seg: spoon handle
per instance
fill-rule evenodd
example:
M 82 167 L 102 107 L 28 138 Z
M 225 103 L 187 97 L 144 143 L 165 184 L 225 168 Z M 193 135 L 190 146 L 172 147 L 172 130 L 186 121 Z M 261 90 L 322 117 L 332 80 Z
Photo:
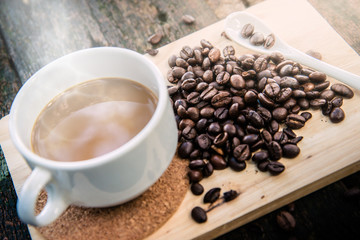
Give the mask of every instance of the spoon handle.
M 352 87 L 356 89 L 360 90 L 360 76 L 357 75 L 339 68 L 314 58 L 290 46 L 287 46 L 288 48 L 286 52 L 283 52 L 283 55 L 287 58 L 302 64 L 310 67 L 326 74 Z

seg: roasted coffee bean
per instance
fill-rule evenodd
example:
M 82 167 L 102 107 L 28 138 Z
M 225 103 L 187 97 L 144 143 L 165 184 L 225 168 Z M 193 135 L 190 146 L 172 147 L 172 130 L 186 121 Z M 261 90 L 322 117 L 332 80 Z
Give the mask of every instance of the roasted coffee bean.
M 245 129 L 245 132 L 248 134 L 259 134 L 260 132 L 261 131 L 257 128 L 251 125 L 247 125 Z
M 205 118 L 200 119 L 196 124 L 195 127 L 197 130 L 197 132 L 201 132 L 205 130 L 207 128 L 208 120 Z
M 230 106 L 229 111 L 229 116 L 232 118 L 236 118 L 239 114 L 239 112 L 240 108 L 239 103 L 234 103 Z
M 338 123 L 344 120 L 345 116 L 345 114 L 343 110 L 339 107 L 335 107 L 335 109 L 334 107 L 330 113 L 329 117 L 331 121 L 332 122 L 334 123 Z
M 286 101 L 291 97 L 292 93 L 292 89 L 288 87 L 287 87 L 280 89 L 280 92 L 276 98 L 276 101 L 279 102 L 284 102 Z
M 286 144 L 282 146 L 283 156 L 284 157 L 289 158 L 293 158 L 297 156 L 300 152 L 300 148 L 297 145 L 293 144 Z
M 275 36 L 274 34 L 270 34 L 265 38 L 264 47 L 268 49 L 269 49 L 273 47 L 275 43 Z
M 291 97 L 283 104 L 283 107 L 287 109 L 288 110 L 289 110 L 293 108 L 297 105 L 297 100 L 295 98 Z
M 160 42 L 163 36 L 163 33 L 162 32 L 158 32 L 150 36 L 147 40 L 150 44 L 155 45 Z
M 300 83 L 298 84 L 304 84 L 309 83 L 310 79 L 308 76 L 304 75 L 294 75 L 294 78 L 298 80 L 297 81 Z
M 200 195 L 204 192 L 204 188 L 201 184 L 197 182 L 198 183 L 192 183 L 191 186 L 191 192 L 195 195 Z
M 221 85 L 224 85 L 228 83 L 230 79 L 230 74 L 228 72 L 224 71 L 223 71 L 219 73 L 216 78 L 216 82 Z
M 343 103 L 343 98 L 341 97 L 334 97 L 331 101 L 332 106 L 335 107 L 341 107 Z
M 178 92 L 178 88 L 179 90 L 178 86 L 171 86 L 169 87 L 168 88 L 168 93 L 170 96 L 173 95 Z
M 198 149 L 196 149 L 192 151 L 189 157 L 191 161 L 193 160 L 200 159 L 198 158 L 202 157 L 202 152 Z
M 295 144 L 295 145 L 303 139 L 303 137 L 302 136 L 298 136 L 289 140 L 288 141 L 289 144 Z
M 175 55 L 171 55 L 168 60 L 168 64 L 170 67 L 174 67 L 176 63 L 177 56 Z
M 335 95 L 335 92 L 329 89 L 325 90 L 323 90 L 320 94 L 320 98 L 324 99 L 329 101 L 333 99 Z
M 219 107 L 221 108 L 216 109 L 214 113 L 214 117 L 219 120 L 226 120 L 228 117 L 229 110 L 223 107 Z
M 202 170 L 203 175 L 204 177 L 208 177 L 212 175 L 214 170 L 214 167 L 213 166 L 209 161 Z
M 189 168 L 193 170 L 196 169 L 200 169 L 204 167 L 206 163 L 201 159 L 196 159 L 198 160 L 192 160 L 189 164 Z
M 254 32 L 252 36 L 251 34 L 250 40 L 249 40 L 251 44 L 256 45 L 254 46 L 259 46 L 263 44 L 265 40 L 265 39 L 263 34 L 259 32 L 255 32 L 255 34 Z
M 309 112 L 302 112 L 300 115 L 304 117 L 307 122 L 312 116 L 313 115 Z
M 268 143 L 272 141 L 272 136 L 268 130 L 264 129 L 263 129 L 261 133 L 261 135 L 262 139 L 266 142 L 264 143 Z
M 235 157 L 231 156 L 230 158 L 229 156 L 228 163 L 229 167 L 233 170 L 238 172 L 244 170 L 246 167 L 246 162 L 244 161 L 238 161 Z
M 283 107 L 277 107 L 279 108 L 275 108 L 272 112 L 272 115 L 273 119 L 274 119 L 279 122 L 283 122 L 286 118 L 288 113 L 287 109 Z
M 326 100 L 321 98 L 315 98 L 317 99 L 312 99 L 310 102 L 310 106 L 314 109 L 319 109 L 324 105 L 326 104 Z
M 247 134 L 249 135 L 245 135 L 242 139 L 242 143 L 246 144 L 251 145 L 258 141 L 260 137 L 259 136 L 258 134 Z
M 194 53 L 192 48 L 188 46 L 183 46 L 182 50 L 180 52 L 180 57 L 184 59 L 185 60 L 189 59 L 189 58 L 193 57 L 193 53 Z
M 283 131 L 288 137 L 289 138 L 295 138 L 296 137 L 296 133 L 290 128 L 284 128 Z
M 210 148 L 211 144 L 211 141 L 207 134 L 201 134 L 196 137 L 196 142 L 197 144 L 200 148 L 205 150 Z
M 229 191 L 223 193 L 223 198 L 225 202 L 228 202 L 233 200 L 238 197 L 240 193 L 236 192 L 238 191 L 233 190 L 229 190 Z
M 253 35 L 254 30 L 254 26 L 252 24 L 248 23 L 249 24 L 245 24 L 242 29 L 241 32 L 241 36 L 244 38 L 248 38 Z
M 186 141 L 182 143 L 181 144 L 178 149 L 178 153 L 181 158 L 188 158 L 192 151 L 193 151 L 194 147 L 193 143 L 188 141 Z
M 202 77 L 205 82 L 210 83 L 213 81 L 213 72 L 210 70 L 206 70 L 203 74 L 203 75 Z
M 241 75 L 237 74 L 233 74 L 230 78 L 230 84 L 233 88 L 238 89 L 244 89 L 246 85 L 245 82 L 245 81 Z
M 257 94 L 254 90 L 250 90 L 246 92 L 244 96 L 244 101 L 249 104 L 251 104 L 256 103 L 258 98 L 257 99 Z
M 194 107 L 189 107 L 187 110 L 187 114 L 189 117 L 191 119 L 195 121 L 199 120 L 200 116 L 200 112 L 198 108 Z
M 332 110 L 333 107 L 331 102 L 330 101 L 326 101 L 326 103 L 321 107 L 322 111 L 322 114 L 325 115 L 325 116 L 330 114 Z
M 267 109 L 263 107 L 258 107 L 256 111 L 261 117 L 263 119 L 264 123 L 268 123 L 272 120 L 272 116 L 271 112 Z
M 274 98 L 278 96 L 280 92 L 280 86 L 276 83 L 270 83 L 265 85 L 264 93 L 269 97 L 274 99 Z
M 203 208 L 196 206 L 198 207 L 194 207 L 191 212 L 191 215 L 194 221 L 196 221 L 198 223 L 203 223 L 207 221 L 207 216 L 206 212 Z
M 246 120 L 251 123 L 251 125 L 259 129 L 264 127 L 264 121 L 260 114 L 253 110 L 251 110 L 247 112 L 245 118 L 246 116 Z
M 191 183 L 193 183 L 201 181 L 203 178 L 202 172 L 198 170 L 189 170 L 188 172 L 188 176 Z
M 200 42 L 201 46 L 204 48 L 208 48 L 209 49 L 213 48 L 213 45 L 208 41 L 204 39 L 203 38 Z
M 218 90 L 211 85 L 209 85 L 205 90 L 204 89 L 200 95 L 200 98 L 205 101 L 208 101 L 212 99 L 218 92 Z
M 207 128 L 209 134 L 214 135 L 215 135 L 219 134 L 222 130 L 222 129 L 219 123 L 217 122 L 213 122 L 208 126 L 208 130 Z
M 193 73 L 194 73 L 196 77 L 202 77 L 204 73 L 204 70 L 200 67 L 202 66 L 194 66 L 193 69 Z
M 265 161 L 259 162 L 257 163 L 257 167 L 260 171 L 265 172 L 268 170 L 268 166 L 270 162 L 271 161 L 266 160 Z
M 177 58 L 175 64 L 176 62 L 176 66 L 181 67 L 185 69 L 189 66 L 188 62 L 185 60 L 181 58 Z
M 216 63 L 220 58 L 221 53 L 219 49 L 214 47 L 210 50 L 210 51 L 208 55 L 209 58 L 212 63 Z
M 237 131 L 235 126 L 233 125 L 235 124 L 230 123 L 226 123 L 223 127 L 223 131 L 227 133 L 230 137 L 234 137 L 236 135 Z
M 200 96 L 201 95 L 197 92 L 191 92 L 186 98 L 187 102 L 194 105 L 200 102 L 201 101 Z
M 281 145 L 283 145 L 287 143 L 288 139 L 288 137 L 286 133 L 283 132 L 285 131 L 278 131 L 280 132 L 276 132 L 273 137 L 273 140 L 277 142 Z
M 209 58 L 207 57 L 205 57 L 202 63 L 202 65 L 201 65 L 203 70 L 206 71 L 204 70 L 209 70 L 211 66 L 211 62 Z
M 313 50 L 309 50 L 305 52 L 307 53 L 306 54 L 319 60 L 323 59 L 322 58 L 322 57 L 321 53 Z
M 184 68 L 175 66 L 174 68 L 173 66 L 172 72 L 172 76 L 175 78 L 179 79 L 185 74 L 186 70 Z
M 282 66 L 280 70 L 279 69 L 279 73 L 280 77 L 289 76 L 292 74 L 292 71 L 294 67 L 292 64 L 287 64 L 283 66 Z
M 272 160 L 279 160 L 282 156 L 282 149 L 279 143 L 273 140 L 267 144 L 267 150 L 268 148 L 269 155 Z
M 197 132 L 196 132 L 195 128 L 189 126 L 185 127 L 182 131 L 182 135 L 185 139 L 189 140 L 193 139 L 197 136 Z
M 233 46 L 229 45 L 227 46 L 223 49 L 223 53 L 224 57 L 230 56 L 231 55 L 235 55 L 235 50 Z
M 260 93 L 258 94 L 258 98 L 260 102 L 264 107 L 273 108 L 275 105 L 274 101 L 270 98 L 265 95 L 266 94 Z
M 217 187 L 215 188 L 213 188 L 206 192 L 206 193 L 203 199 L 203 203 L 213 203 L 217 200 L 219 199 L 220 195 L 220 193 L 221 189 Z
M 306 121 L 304 117 L 300 115 L 294 114 L 289 114 L 286 119 L 286 122 L 285 122 L 287 126 L 293 129 L 298 129 L 303 127 Z
M 202 63 L 204 58 L 203 57 L 202 52 L 201 54 L 201 50 L 197 49 L 194 49 L 194 58 L 197 64 L 201 64 Z
M 267 166 L 267 170 L 273 175 L 277 175 L 281 173 L 285 170 L 285 166 L 281 163 L 276 161 L 270 161 Z
M 245 144 L 239 144 L 233 151 L 233 155 L 238 161 L 242 161 L 250 159 L 251 155 L 251 154 L 250 150 L 249 145 Z
M 224 107 L 228 105 L 231 101 L 232 100 L 229 92 L 223 91 L 219 91 L 218 93 L 211 98 L 211 103 L 214 107 L 218 108 L 220 107 Z
M 339 83 L 335 83 L 337 84 L 334 84 L 329 88 L 337 94 L 346 98 L 352 98 L 354 96 L 354 92 L 347 86 L 343 84 Z
M 195 90 L 197 92 L 201 92 L 205 90 L 209 85 L 208 83 L 204 82 L 200 82 L 196 85 Z
M 295 89 L 299 87 L 300 85 L 298 81 L 294 78 L 293 77 L 285 76 L 286 77 L 282 77 L 280 81 L 280 84 L 279 84 L 281 88 L 290 88 Z
M 295 229 L 296 223 L 295 219 L 289 212 L 285 211 L 281 211 L 277 216 L 277 223 L 280 228 L 286 231 L 291 231 Z
M 326 81 L 319 84 L 316 84 L 313 90 L 318 91 L 322 91 L 326 89 L 330 86 L 330 82 L 328 81 Z
M 214 108 L 210 107 L 205 107 L 201 109 L 200 112 L 200 116 L 204 118 L 207 118 L 208 119 L 213 117 L 215 110 Z
M 253 154 L 252 159 L 255 163 L 259 163 L 269 159 L 269 154 L 267 150 L 262 150 L 260 151 L 259 151 Z
M 226 168 L 227 166 L 227 164 L 223 156 L 217 154 L 213 154 L 210 159 L 210 162 L 215 170 L 221 170 Z
M 286 65 L 294 65 L 294 62 L 291 60 L 285 60 L 277 64 L 276 68 L 276 72 L 277 71 L 279 72 L 283 66 L 284 67 Z
M 304 98 L 299 98 L 297 101 L 297 103 L 300 107 L 301 109 L 306 110 L 310 108 L 310 101 L 308 99 Z
M 260 57 L 258 58 L 254 61 L 254 63 L 253 67 L 256 72 L 260 72 L 266 69 L 268 64 L 267 60 L 265 59 L 267 58 Z
M 269 127 L 268 128 L 269 132 L 272 134 L 276 133 L 279 129 L 279 124 L 276 120 L 272 120 L 270 123 Z
M 297 98 L 304 98 L 306 97 L 306 93 L 302 90 L 298 89 L 294 89 L 296 90 L 293 90 L 292 95 L 292 97 Z
M 196 77 L 194 73 L 190 71 L 186 71 L 188 72 L 185 72 L 181 78 L 182 81 L 189 79 L 195 79 L 195 77 Z
M 325 73 L 319 72 L 315 71 L 317 72 L 313 72 L 309 74 L 309 77 L 312 82 L 317 83 L 321 83 L 325 81 L 327 77 Z
M 220 147 L 226 144 L 226 143 L 228 139 L 228 134 L 227 132 L 223 132 L 223 133 L 218 134 L 215 138 L 213 142 L 216 146 Z

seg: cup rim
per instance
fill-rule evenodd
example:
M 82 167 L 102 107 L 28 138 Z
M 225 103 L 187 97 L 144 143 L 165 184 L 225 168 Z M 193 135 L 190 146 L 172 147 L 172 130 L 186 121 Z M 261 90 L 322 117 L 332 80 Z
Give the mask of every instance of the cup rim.
M 38 166 L 43 166 L 49 169 L 55 169 L 74 170 L 92 168 L 112 161 L 120 156 L 124 155 L 138 146 L 147 137 L 160 121 L 166 109 L 169 100 L 168 97 L 168 93 L 164 77 L 156 65 L 143 55 L 132 50 L 118 47 L 96 47 L 92 48 L 88 48 L 76 51 L 63 56 L 47 64 L 41 68 L 28 79 L 19 90 L 13 102 L 10 110 L 9 125 L 9 130 L 11 138 L 15 146 L 18 150 L 26 159 L 28 161 Z M 27 89 L 31 87 L 33 81 L 40 81 L 37 75 L 59 63 L 65 61 L 69 58 L 86 53 L 92 52 L 95 54 L 102 51 L 111 52 L 118 54 L 128 54 L 135 57 L 151 71 L 155 78 L 158 89 L 158 102 L 154 114 L 142 130 L 127 142 L 125 144 L 114 150 L 97 157 L 85 160 L 68 162 L 56 161 L 45 158 L 38 155 L 29 149 L 22 140 L 16 127 L 16 119 L 18 116 L 18 105 L 20 104 L 22 96 L 24 95 Z

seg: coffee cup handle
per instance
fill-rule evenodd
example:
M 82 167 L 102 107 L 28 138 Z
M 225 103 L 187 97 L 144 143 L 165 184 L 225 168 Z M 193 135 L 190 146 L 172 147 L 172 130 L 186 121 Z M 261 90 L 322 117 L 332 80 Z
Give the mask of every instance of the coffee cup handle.
M 31 174 L 25 182 L 23 186 L 22 190 L 19 196 L 17 206 L 17 211 L 20 218 L 23 222 L 36 226 L 43 226 L 49 224 L 55 220 L 66 210 L 69 205 L 68 201 L 64 197 L 59 187 L 55 181 L 53 181 L 52 175 L 49 171 L 44 169 L 40 167 L 35 167 Z M 35 215 L 35 208 L 38 197 L 42 189 L 46 188 L 47 193 L 48 197 L 46 205 L 38 215 Z

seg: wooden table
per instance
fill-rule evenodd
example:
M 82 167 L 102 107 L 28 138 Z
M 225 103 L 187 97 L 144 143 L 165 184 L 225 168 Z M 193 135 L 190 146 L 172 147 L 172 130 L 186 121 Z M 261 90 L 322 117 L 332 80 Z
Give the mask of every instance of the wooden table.
M 262 1 L 256 0 L 244 0 L 170 1 L 61 1 L 2 0 L 0 4 L 0 87 L 1 118 L 9 113 L 12 100 L 22 84 L 35 72 L 49 62 L 68 53 L 84 48 L 100 46 L 112 46 L 125 47 L 143 53 L 147 49 L 160 47 L 218 21 L 234 11 L 242 10 Z M 292 205 L 286 206 L 232 231 L 217 239 L 280 239 L 284 238 L 311 239 L 351 239 L 359 236 L 360 208 L 359 194 L 360 174 L 358 172 L 296 201 Z M 360 54 L 360 33 L 358 29 L 360 22 L 360 10 L 356 0 L 330 0 L 308 0 L 356 52 Z M 30 239 L 26 225 L 22 224 L 16 216 L 16 196 L 3 154 L 1 151 L 0 190 L 0 239 Z M 288 233 L 277 227 L 276 216 L 282 209 L 291 210 L 297 221 L 296 231 Z M 147 42 L 147 37 L 158 31 L 164 32 L 164 38 L 154 46 Z M 196 17 L 195 24 L 185 25 L 180 19 L 185 13 Z M 347 197 L 350 193 L 354 193 L 352 197 Z

